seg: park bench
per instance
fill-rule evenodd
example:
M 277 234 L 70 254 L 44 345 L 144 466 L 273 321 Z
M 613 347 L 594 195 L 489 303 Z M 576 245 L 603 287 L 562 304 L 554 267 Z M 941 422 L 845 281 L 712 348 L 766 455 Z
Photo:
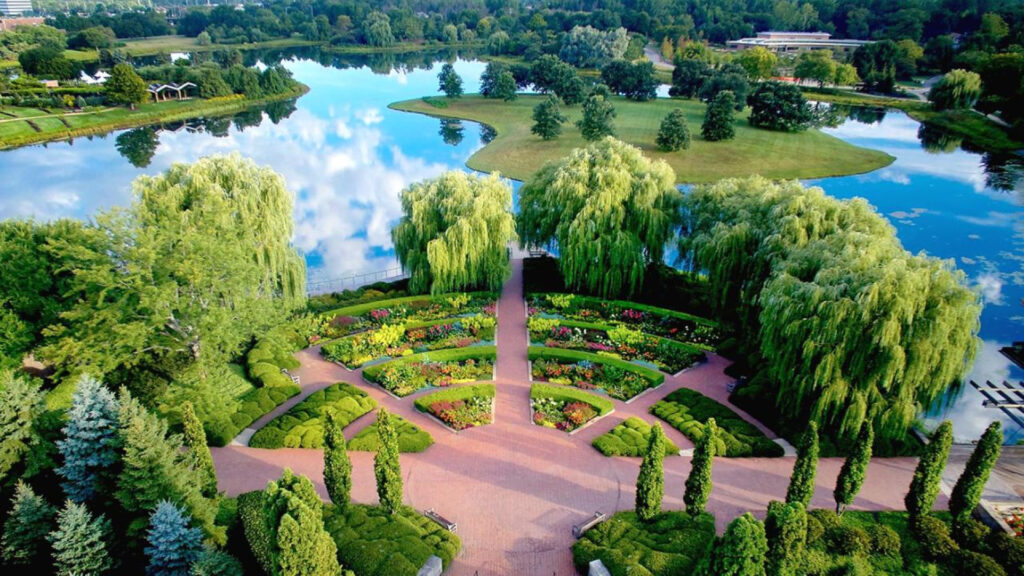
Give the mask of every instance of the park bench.
M 580 524 L 573 525 L 572 530 L 573 536 L 578 539 L 587 531 L 603 521 L 607 518 L 606 514 L 602 513 L 598 511 L 586 521 Z
M 450 532 L 454 533 L 457 532 L 457 524 L 445 518 L 436 512 L 433 508 L 425 510 L 424 514 L 425 516 Z
M 296 385 L 300 385 L 300 377 L 296 375 L 292 375 L 287 369 L 281 368 L 281 372 L 292 380 Z

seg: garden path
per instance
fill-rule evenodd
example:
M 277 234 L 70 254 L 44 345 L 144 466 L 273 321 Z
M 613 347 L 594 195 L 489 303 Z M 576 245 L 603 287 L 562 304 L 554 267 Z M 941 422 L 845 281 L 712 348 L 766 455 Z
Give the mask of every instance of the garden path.
M 693 388 L 726 404 L 729 377 L 722 372 L 729 362 L 712 354 L 707 362 L 668 379 L 664 385 L 627 404 L 616 402 L 616 411 L 573 435 L 531 424 L 526 324 L 521 260 L 515 259 L 499 302 L 496 419 L 494 424 L 456 434 L 415 410 L 411 398 L 396 399 L 362 380 L 361 371 L 350 371 L 320 358 L 317 349 L 298 352 L 303 395 L 341 380 L 357 385 L 375 398 L 383 406 L 429 431 L 437 443 L 424 453 L 401 455 L 406 503 L 420 509 L 432 508 L 457 523 L 464 549 L 446 572 L 451 575 L 575 575 L 571 557 L 571 527 L 598 511 L 609 513 L 632 508 L 639 458 L 606 458 L 589 446 L 592 439 L 632 415 L 655 421 L 646 411 L 650 405 L 679 387 Z M 719 459 L 714 463 L 714 488 L 707 508 L 716 515 L 719 531 L 734 517 L 748 510 L 762 516 L 770 499 L 783 499 L 793 465 L 793 458 Z M 234 445 L 213 450 L 221 490 L 231 495 L 263 488 L 286 467 L 311 478 L 324 498 L 322 452 L 315 450 L 291 449 L 263 450 Z M 908 458 L 874 459 L 854 508 L 875 510 L 902 509 L 902 500 L 911 479 L 916 460 Z M 691 465 L 688 457 L 670 457 L 665 462 L 665 509 L 682 509 L 683 483 Z M 376 503 L 371 453 L 350 453 L 354 467 L 353 497 L 356 502 Z M 826 458 L 820 461 L 814 507 L 833 507 L 831 495 L 842 459 Z M 358 420 L 345 430 L 348 437 L 374 420 L 372 413 Z M 665 425 L 666 434 L 681 448 L 692 446 L 682 435 Z M 946 506 L 945 495 L 936 505 Z

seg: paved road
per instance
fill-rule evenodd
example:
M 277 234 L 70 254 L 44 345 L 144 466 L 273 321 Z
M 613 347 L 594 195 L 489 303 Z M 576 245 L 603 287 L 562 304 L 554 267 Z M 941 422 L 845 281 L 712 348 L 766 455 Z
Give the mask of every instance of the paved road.
M 409 397 L 398 401 L 363 381 L 360 374 L 321 360 L 315 348 L 298 353 L 303 396 L 340 380 L 359 385 L 386 407 L 421 426 L 433 435 L 437 443 L 423 453 L 401 455 L 406 503 L 421 509 L 432 508 L 458 523 L 464 550 L 446 573 L 452 575 L 574 575 L 571 559 L 571 526 L 597 511 L 610 512 L 632 508 L 639 458 L 606 458 L 589 446 L 591 440 L 633 414 L 653 422 L 647 407 L 679 387 L 693 388 L 728 405 L 726 386 L 732 380 L 722 372 L 729 362 L 719 357 L 667 380 L 665 384 L 628 405 L 616 401 L 616 411 L 574 435 L 532 425 L 529 404 L 526 315 L 522 291 L 522 260 L 515 259 L 512 274 L 499 300 L 496 421 L 491 425 L 456 434 L 416 411 Z M 762 516 L 770 499 L 783 499 L 794 459 L 718 459 L 714 466 L 714 489 L 709 504 L 720 530 L 734 517 L 748 510 Z M 213 450 L 221 489 L 232 495 L 262 488 L 286 467 L 311 477 L 324 498 L 321 451 L 293 449 L 263 450 L 234 445 Z M 900 508 L 916 462 L 908 458 L 874 459 L 854 508 L 877 510 Z M 376 503 L 371 453 L 352 453 L 354 472 L 353 498 L 359 502 Z M 688 457 L 666 458 L 666 509 L 681 509 L 684 480 L 691 466 Z M 812 506 L 832 507 L 831 495 L 841 459 L 823 459 L 820 464 L 817 490 Z M 348 438 L 373 421 L 374 415 L 367 415 L 346 428 Z M 666 434 L 681 448 L 693 446 L 681 434 L 666 426 Z M 946 507 L 946 498 L 941 495 L 938 506 Z

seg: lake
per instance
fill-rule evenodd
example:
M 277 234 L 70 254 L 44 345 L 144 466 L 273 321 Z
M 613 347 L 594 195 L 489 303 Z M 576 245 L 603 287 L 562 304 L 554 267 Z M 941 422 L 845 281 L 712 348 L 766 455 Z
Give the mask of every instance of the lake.
M 0 171 L 5 181 L 0 197 L 0 218 L 89 218 L 94 212 L 130 202 L 130 182 L 139 175 L 160 173 L 176 162 L 191 162 L 205 155 L 237 152 L 281 173 L 295 194 L 295 245 L 306 254 L 311 283 L 396 267 L 389 231 L 400 216 L 399 191 L 411 183 L 453 169 L 465 169 L 464 161 L 493 134 L 476 123 L 446 121 L 386 109 L 390 102 L 438 93 L 436 75 L 440 66 L 430 55 L 341 57 L 306 51 L 299 58 L 288 52 L 247 54 L 248 60 L 283 58 L 296 79 L 310 86 L 310 92 L 294 103 L 280 103 L 227 118 L 190 121 L 158 129 L 139 129 L 0 152 Z M 823 130 L 852 143 L 885 151 L 897 159 L 892 165 L 869 174 L 812 181 L 837 198 L 864 197 L 891 221 L 907 249 L 953 260 L 980 287 L 985 303 L 980 331 L 984 344 L 969 378 L 980 381 L 1024 380 L 1024 373 L 998 352 L 999 348 L 1024 337 L 1024 188 L 1020 156 L 995 156 L 964 150 L 956 140 L 927 129 L 901 112 L 854 109 Z M 1024 431 L 995 409 L 983 407 L 981 394 L 968 386 L 928 418 L 953 417 L 958 441 L 974 440 L 992 419 L 1004 419 L 1008 443 L 1024 440 Z M 485 63 L 469 59 L 455 62 L 466 92 L 476 92 Z

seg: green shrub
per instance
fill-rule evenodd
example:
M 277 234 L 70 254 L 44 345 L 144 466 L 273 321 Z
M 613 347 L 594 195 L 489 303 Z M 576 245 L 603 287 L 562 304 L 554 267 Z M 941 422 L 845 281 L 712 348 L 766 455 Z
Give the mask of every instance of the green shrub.
M 445 377 L 441 375 L 424 375 L 423 366 L 441 366 L 446 364 L 462 366 L 466 371 L 475 374 L 474 380 L 492 380 L 492 370 L 480 375 L 480 368 L 491 368 L 496 357 L 496 346 L 473 346 L 465 348 L 448 349 L 415 354 L 370 366 L 363 370 L 363 376 L 369 381 L 378 384 L 399 396 L 406 396 L 420 389 L 440 383 Z M 472 363 L 476 363 L 476 369 L 471 369 L 467 366 Z
M 950 558 L 950 564 L 955 570 L 957 574 L 973 576 L 1007 576 L 1006 571 L 992 557 L 976 552 L 968 550 L 960 550 L 953 553 Z
M 633 511 L 618 513 L 585 533 L 572 547 L 573 561 L 579 573 L 586 573 L 589 562 L 599 558 L 613 575 L 638 575 L 671 576 L 692 573 L 701 559 L 705 556 L 715 535 L 714 518 L 707 513 L 694 518 L 680 511 L 662 513 L 649 522 L 641 522 Z
M 864 558 L 845 558 L 837 565 L 827 572 L 829 576 L 872 576 L 874 571 L 869 563 Z
M 307 448 L 318 449 L 323 447 L 324 421 L 326 410 L 334 410 L 337 418 L 343 427 L 376 408 L 377 402 L 363 391 L 347 383 L 338 383 L 315 392 L 282 415 L 278 417 L 256 432 L 251 439 L 249 445 L 256 448 Z
M 395 414 L 391 414 L 392 425 L 395 429 L 400 452 L 408 453 L 424 451 L 434 443 L 432 436 L 426 431 Z M 364 428 L 349 441 L 347 447 L 349 451 L 359 451 L 376 452 L 378 447 L 377 426 L 375 421 L 374 423 Z
M 988 527 L 976 520 L 970 517 L 961 519 L 954 519 L 952 523 L 952 537 L 961 548 L 977 551 L 985 552 L 986 538 L 990 531 Z
M 243 527 L 245 536 L 254 557 L 266 573 L 272 573 L 273 560 L 271 555 L 275 536 L 267 530 L 263 512 L 264 496 L 263 490 L 240 494 L 237 499 L 238 505 L 238 514 Z
M 237 411 L 228 418 L 204 423 L 208 443 L 213 446 L 225 446 L 230 442 L 243 430 L 255 421 L 301 391 L 299 387 L 290 381 L 288 385 L 270 387 L 256 388 L 239 398 L 239 405 Z
M 531 386 L 531 399 L 548 398 L 560 401 L 571 402 L 582 402 L 591 406 L 601 416 L 609 413 L 614 410 L 614 404 L 606 398 L 585 392 L 572 388 L 535 383 L 534 382 Z
M 716 438 L 716 456 L 733 457 L 781 457 L 784 453 L 782 447 L 766 437 L 762 432 L 727 407 L 693 390 L 682 388 L 671 393 L 650 408 L 650 412 L 668 423 L 696 443 L 702 433 L 703 424 L 710 418 L 714 418 L 718 427 L 718 434 Z
M 811 549 L 805 552 L 802 566 L 808 576 L 823 576 L 827 574 L 832 564 L 831 558 L 823 550 Z M 810 526 L 811 517 L 808 517 L 808 525 Z M 820 522 L 816 524 L 820 527 Z
M 630 417 L 625 420 L 608 432 L 594 439 L 591 445 L 606 456 L 620 456 L 641 457 L 644 453 L 651 428 L 649 424 L 636 417 Z M 666 437 L 665 442 L 665 455 L 678 455 L 679 449 Z
M 938 560 L 946 559 L 959 549 L 958 545 L 950 536 L 950 530 L 946 523 L 931 515 L 925 515 L 920 518 L 915 527 L 914 532 L 922 550 L 922 554 L 929 559 Z
M 899 557 L 901 549 L 901 542 L 899 534 L 894 530 L 887 526 L 879 524 L 872 524 L 864 528 L 870 540 L 870 550 L 875 554 L 883 556 Z
M 652 369 L 637 365 L 623 360 L 577 350 L 562 349 L 539 346 L 530 346 L 528 355 L 529 360 L 548 359 L 562 360 L 571 363 L 586 361 L 615 367 L 620 369 L 638 374 L 650 383 L 650 387 L 655 387 L 663 383 L 665 378 L 664 374 Z
M 807 521 L 807 534 L 806 541 L 808 546 L 815 544 L 823 538 L 825 532 L 825 528 L 819 519 L 814 515 L 808 512 Z
M 849 555 L 862 556 L 866 554 L 870 549 L 871 540 L 867 533 L 862 528 L 840 525 L 826 531 L 825 536 L 826 544 L 829 550 L 837 554 L 846 556 Z
M 1002 531 L 993 531 L 988 538 L 988 546 L 990 554 L 1005 567 L 1009 576 L 1024 576 L 1024 537 L 1015 537 Z

